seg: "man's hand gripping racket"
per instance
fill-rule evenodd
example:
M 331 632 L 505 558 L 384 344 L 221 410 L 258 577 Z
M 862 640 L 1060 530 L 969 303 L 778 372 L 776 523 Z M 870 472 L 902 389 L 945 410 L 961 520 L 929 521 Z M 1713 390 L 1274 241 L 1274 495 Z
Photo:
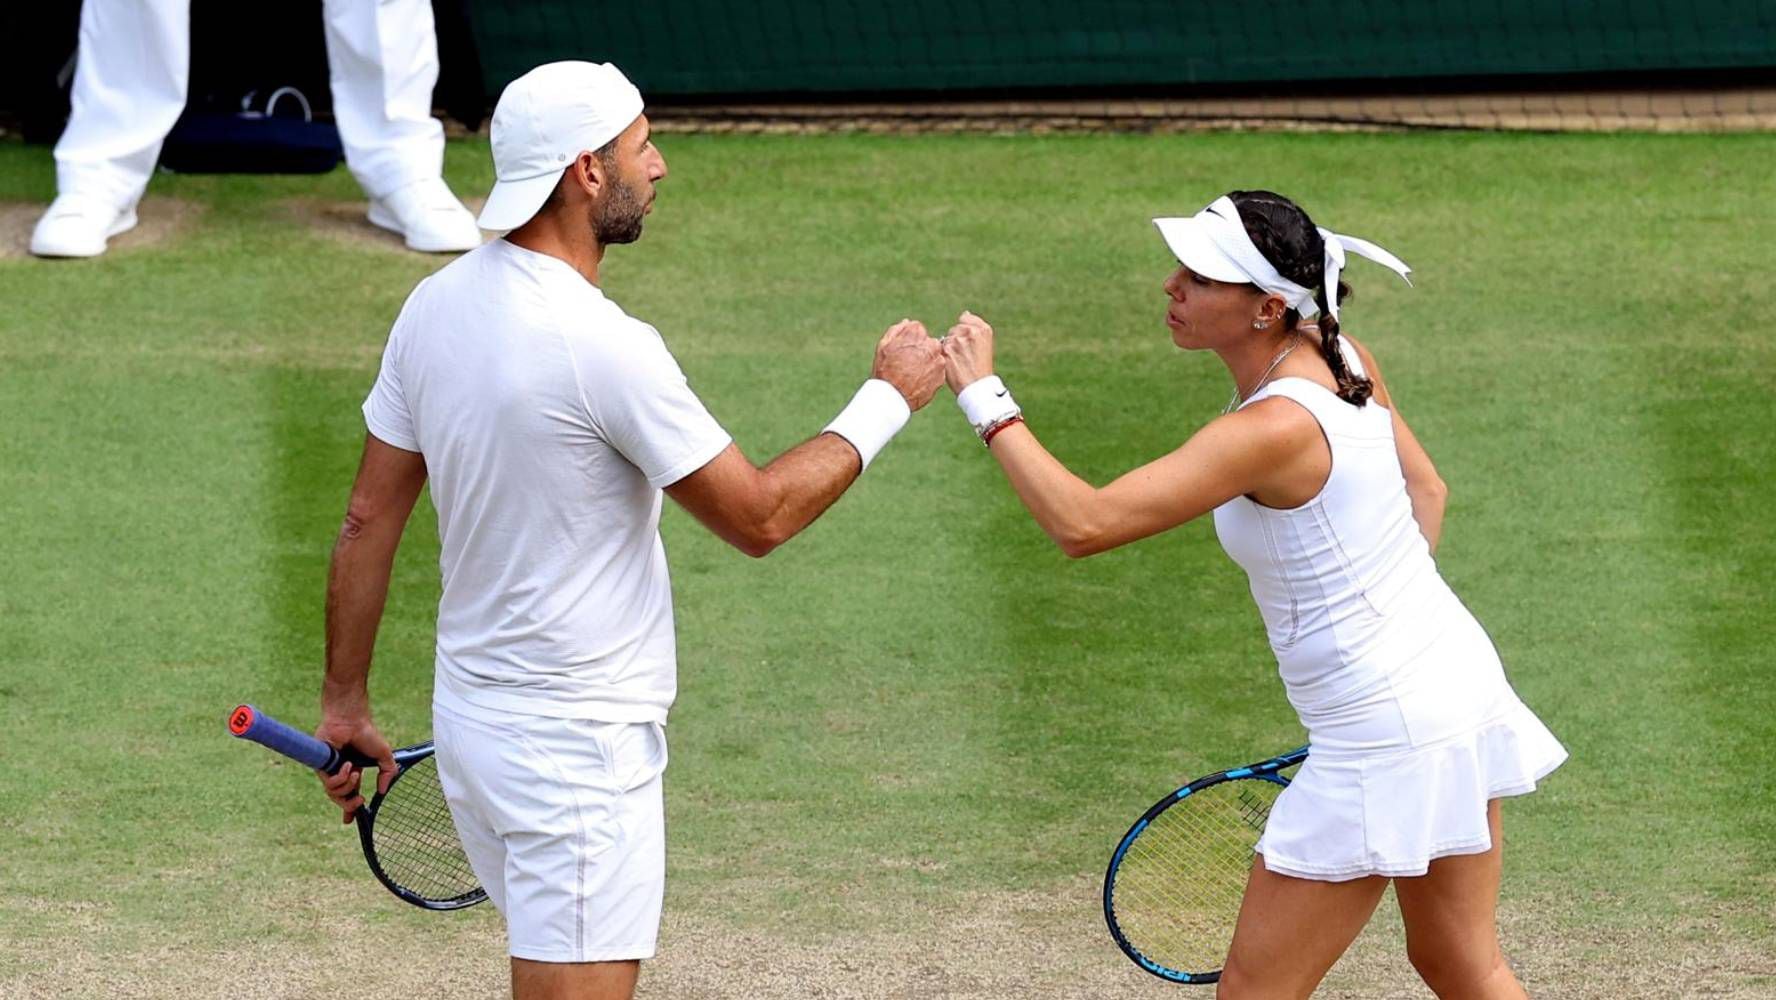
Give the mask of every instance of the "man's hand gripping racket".
M 389 744 L 366 715 L 356 720 L 340 720 L 324 710 L 322 723 L 313 736 L 336 749 L 343 761 L 337 769 L 316 768 L 326 793 L 342 811 L 342 822 L 349 824 L 366 803 L 360 789 L 364 775 L 375 773 L 377 793 L 385 792 L 399 770 Z
M 342 750 L 276 720 L 250 705 L 240 705 L 230 713 L 228 727 L 235 737 L 251 740 L 322 773 L 329 795 L 344 808 L 347 822 L 356 817 L 363 852 L 373 873 L 394 895 L 416 906 L 436 910 L 460 909 L 483 901 L 486 897 L 462 850 L 441 788 L 430 741 L 390 752 L 378 735 L 373 741 L 389 756 L 381 763 L 349 746 Z M 363 771 L 378 768 L 378 792 L 366 806 L 356 791 Z

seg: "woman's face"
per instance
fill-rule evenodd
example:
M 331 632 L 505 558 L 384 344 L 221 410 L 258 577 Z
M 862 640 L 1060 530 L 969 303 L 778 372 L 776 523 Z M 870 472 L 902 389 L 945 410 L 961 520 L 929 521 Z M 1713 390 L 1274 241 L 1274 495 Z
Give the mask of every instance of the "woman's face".
M 1181 264 L 1163 285 L 1169 300 L 1166 319 L 1174 344 L 1185 349 L 1212 349 L 1252 334 L 1253 322 L 1262 301 L 1258 288 L 1249 284 L 1220 282 L 1197 275 Z

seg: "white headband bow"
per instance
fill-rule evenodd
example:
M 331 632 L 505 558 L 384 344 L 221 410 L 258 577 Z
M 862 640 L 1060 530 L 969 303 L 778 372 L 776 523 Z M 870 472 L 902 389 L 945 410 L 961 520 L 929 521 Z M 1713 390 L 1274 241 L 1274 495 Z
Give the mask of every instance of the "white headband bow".
M 1304 317 L 1316 315 L 1319 310 L 1313 291 L 1282 276 L 1252 242 L 1230 197 L 1223 196 L 1191 218 L 1163 218 L 1154 220 L 1171 249 L 1185 265 L 1203 276 L 1224 281 L 1248 281 L 1264 290 L 1283 296 L 1288 305 Z M 1398 274 L 1410 285 L 1410 267 L 1390 252 L 1369 241 L 1316 227 L 1325 244 L 1324 268 L 1326 297 L 1332 317 L 1338 319 L 1338 286 L 1340 275 L 1347 262 L 1346 251 L 1374 260 Z

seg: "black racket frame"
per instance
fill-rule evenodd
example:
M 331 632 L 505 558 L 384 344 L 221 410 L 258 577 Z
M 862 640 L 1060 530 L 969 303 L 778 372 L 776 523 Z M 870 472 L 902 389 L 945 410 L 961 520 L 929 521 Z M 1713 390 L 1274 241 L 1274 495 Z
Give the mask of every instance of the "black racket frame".
M 363 853 L 372 873 L 390 892 L 403 901 L 426 910 L 447 911 L 463 909 L 484 902 L 487 897 L 485 888 L 479 885 L 472 891 L 449 899 L 437 900 L 415 893 L 392 879 L 381 864 L 375 844 L 374 833 L 376 815 L 386 796 L 394 792 L 401 779 L 412 766 L 434 755 L 435 749 L 432 740 L 393 751 L 397 771 L 387 790 L 377 792 L 368 804 L 358 810 L 355 817 Z M 360 766 L 374 771 L 377 763 L 372 759 L 366 764 L 355 753 L 350 756 Z

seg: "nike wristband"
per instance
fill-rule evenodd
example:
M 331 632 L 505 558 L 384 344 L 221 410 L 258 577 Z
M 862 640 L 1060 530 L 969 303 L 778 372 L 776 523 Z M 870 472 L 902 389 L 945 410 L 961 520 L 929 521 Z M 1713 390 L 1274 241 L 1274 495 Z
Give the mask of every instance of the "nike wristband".
M 966 386 L 956 397 L 959 406 L 977 435 L 984 435 L 994 427 L 1020 415 L 1021 411 L 1001 379 L 995 375 L 989 375 Z
M 843 438 L 857 450 L 864 469 L 910 418 L 911 409 L 899 390 L 885 380 L 871 378 L 861 386 L 850 402 L 832 422 L 823 429 L 823 433 L 833 433 Z

